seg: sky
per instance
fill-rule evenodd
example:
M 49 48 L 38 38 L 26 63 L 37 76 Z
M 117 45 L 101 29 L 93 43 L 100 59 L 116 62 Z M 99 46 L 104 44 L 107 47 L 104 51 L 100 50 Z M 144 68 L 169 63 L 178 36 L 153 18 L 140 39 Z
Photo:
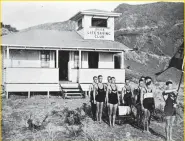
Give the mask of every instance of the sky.
M 124 3 L 119 1 L 115 2 L 73 2 L 75 1 L 67 2 L 50 2 L 11 2 L 13 1 L 5 2 L 6 1 L 2 2 L 2 22 L 5 24 L 9 24 L 14 27 L 15 27 L 19 30 L 33 26 L 45 23 L 52 22 L 60 22 L 68 20 L 71 17 L 78 12 L 82 10 L 93 9 L 97 9 L 109 11 L 113 11 L 119 4 Z M 145 2 L 136 2 L 132 1 L 134 2 L 123 2 L 125 3 L 134 5 L 147 3 Z

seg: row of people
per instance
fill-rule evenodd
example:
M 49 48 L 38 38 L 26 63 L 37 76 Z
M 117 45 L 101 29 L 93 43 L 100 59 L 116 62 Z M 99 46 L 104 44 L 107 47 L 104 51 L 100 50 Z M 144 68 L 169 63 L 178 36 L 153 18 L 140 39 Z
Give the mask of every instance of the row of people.
M 125 86 L 122 88 L 121 99 L 119 97 L 118 90 L 117 86 L 115 82 L 116 81 L 115 77 L 112 77 L 108 76 L 107 79 L 107 83 L 105 84 L 102 83 L 102 79 L 103 79 L 102 75 L 97 76 L 99 77 L 95 76 L 93 78 L 93 84 L 90 85 L 90 89 L 89 89 L 91 105 L 93 113 L 93 118 L 95 119 L 101 123 L 102 113 L 104 102 L 108 108 L 109 120 L 110 127 L 115 125 L 115 120 L 118 104 L 119 106 L 121 101 L 125 106 L 130 106 L 130 108 L 133 104 L 138 107 L 137 108 L 137 116 L 139 120 L 138 121 L 140 122 L 142 118 L 141 116 L 142 112 L 141 110 L 145 111 L 149 111 L 151 113 L 147 113 L 149 117 L 150 118 L 145 120 L 150 122 L 151 114 L 154 111 L 155 107 L 153 95 L 151 85 L 150 85 L 152 80 L 150 77 L 142 78 L 140 79 L 139 84 L 138 91 L 138 95 L 133 95 L 132 89 L 131 88 L 129 79 L 125 79 Z M 141 98 L 142 92 L 144 96 L 145 96 L 143 100 Z M 144 87 L 144 84 L 146 80 L 146 87 Z M 135 105 L 134 103 L 133 98 L 134 96 L 135 101 Z M 145 88 L 145 92 L 144 93 L 143 88 Z M 146 109 L 148 110 L 143 110 Z
M 151 117 L 151 116 L 154 112 L 155 108 L 154 91 L 152 94 L 153 89 L 152 85 L 152 81 L 151 77 L 145 77 L 147 78 L 142 77 L 139 81 L 139 85 L 137 89 L 135 89 L 135 93 L 134 91 L 136 97 L 135 102 L 136 100 L 135 105 L 137 109 L 137 117 L 138 125 L 142 123 L 142 119 L 144 118 L 144 131 L 145 129 L 148 133 L 149 132 L 149 128 Z M 166 136 L 167 141 L 172 141 L 172 129 L 174 122 L 176 114 L 177 100 L 177 95 L 178 91 L 175 89 L 173 89 L 173 82 L 170 80 L 166 82 L 166 88 L 163 92 L 162 94 L 165 104 L 164 108 L 164 112 L 166 120 L 166 124 L 165 128 Z M 144 112 L 144 117 L 142 117 L 142 112 Z
M 118 105 L 123 104 L 130 107 L 135 106 L 137 110 L 137 122 L 140 127 L 143 118 L 144 120 L 143 121 L 144 131 L 149 132 L 149 127 L 151 119 L 151 117 L 154 112 L 155 108 L 154 91 L 152 83 L 152 78 L 150 77 L 142 77 L 139 79 L 139 83 L 138 88 L 137 88 L 133 90 L 130 85 L 130 80 L 128 79 L 125 80 L 125 85 L 122 89 L 121 96 L 121 98 L 119 97 L 118 90 L 115 77 L 112 77 L 108 76 L 107 78 L 107 82 L 106 84 L 102 83 L 103 78 L 102 75 L 97 76 L 99 77 L 95 76 L 93 78 L 93 82 L 90 86 L 89 92 L 93 116 L 94 120 L 99 121 L 101 124 L 102 119 L 102 115 L 104 103 L 108 108 L 109 122 L 110 126 L 114 126 L 115 125 L 115 121 L 117 109 Z M 175 110 L 175 104 L 177 92 L 176 90 L 172 89 L 172 81 L 167 81 L 166 84 L 166 89 L 163 93 L 163 97 L 165 102 L 164 112 L 166 116 L 166 135 L 168 140 L 171 140 L 172 130 L 172 126 L 174 121 L 174 117 L 176 113 Z M 144 112 L 144 117 L 143 115 Z

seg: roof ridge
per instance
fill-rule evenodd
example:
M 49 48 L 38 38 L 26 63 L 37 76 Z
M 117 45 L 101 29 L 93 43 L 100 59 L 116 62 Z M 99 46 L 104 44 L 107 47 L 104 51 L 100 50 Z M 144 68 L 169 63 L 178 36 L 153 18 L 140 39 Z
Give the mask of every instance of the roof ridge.
M 82 11 L 86 11 L 99 12 L 112 12 L 110 11 L 103 10 L 97 9 L 86 9 L 88 10 L 84 10 Z
M 84 39 L 75 29 L 74 32 L 79 36 L 79 38 L 80 36 L 83 41 Z

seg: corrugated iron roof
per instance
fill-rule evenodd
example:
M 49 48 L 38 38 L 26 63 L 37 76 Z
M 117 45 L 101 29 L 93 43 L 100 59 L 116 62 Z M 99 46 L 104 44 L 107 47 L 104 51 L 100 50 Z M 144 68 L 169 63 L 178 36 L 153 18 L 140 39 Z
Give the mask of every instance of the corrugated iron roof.
M 114 17 L 118 17 L 122 14 L 120 13 L 118 13 L 109 11 L 105 11 L 97 9 L 90 9 L 86 10 L 80 11 L 70 18 L 70 20 L 74 20 L 74 21 L 78 20 L 81 16 L 86 15 L 93 15 L 96 16 L 94 15 L 99 16 L 107 16 L 111 17 L 109 16 Z
M 88 11 L 93 12 L 109 12 L 110 14 L 110 11 L 108 11 L 97 9 L 89 9 L 82 11 L 85 12 L 87 11 L 90 12 Z
M 130 49 L 124 45 L 120 43 L 115 41 L 95 40 L 84 39 L 75 31 L 67 31 L 47 30 L 39 30 L 35 29 L 37 30 L 24 31 L 10 34 L 3 36 L 2 37 L 2 45 L 11 46 L 17 46 L 36 47 L 41 47 L 50 48 L 54 47 L 63 48 L 75 48 L 94 49 L 104 49 L 117 50 L 121 50 L 125 51 Z

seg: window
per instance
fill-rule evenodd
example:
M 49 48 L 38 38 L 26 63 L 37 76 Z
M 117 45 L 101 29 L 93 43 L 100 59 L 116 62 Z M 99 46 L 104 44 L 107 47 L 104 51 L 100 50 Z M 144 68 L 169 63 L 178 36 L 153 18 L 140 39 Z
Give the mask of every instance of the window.
M 107 19 L 93 18 L 92 19 L 92 26 L 99 27 L 107 27 Z
M 98 68 L 99 57 L 99 53 L 97 52 L 89 52 L 88 55 L 88 60 L 89 68 Z
M 74 68 L 79 68 L 79 52 L 74 52 Z
M 50 59 L 50 51 L 41 51 L 41 67 L 49 67 Z
M 78 22 L 78 29 L 81 29 L 82 27 L 82 20 L 81 18 Z

